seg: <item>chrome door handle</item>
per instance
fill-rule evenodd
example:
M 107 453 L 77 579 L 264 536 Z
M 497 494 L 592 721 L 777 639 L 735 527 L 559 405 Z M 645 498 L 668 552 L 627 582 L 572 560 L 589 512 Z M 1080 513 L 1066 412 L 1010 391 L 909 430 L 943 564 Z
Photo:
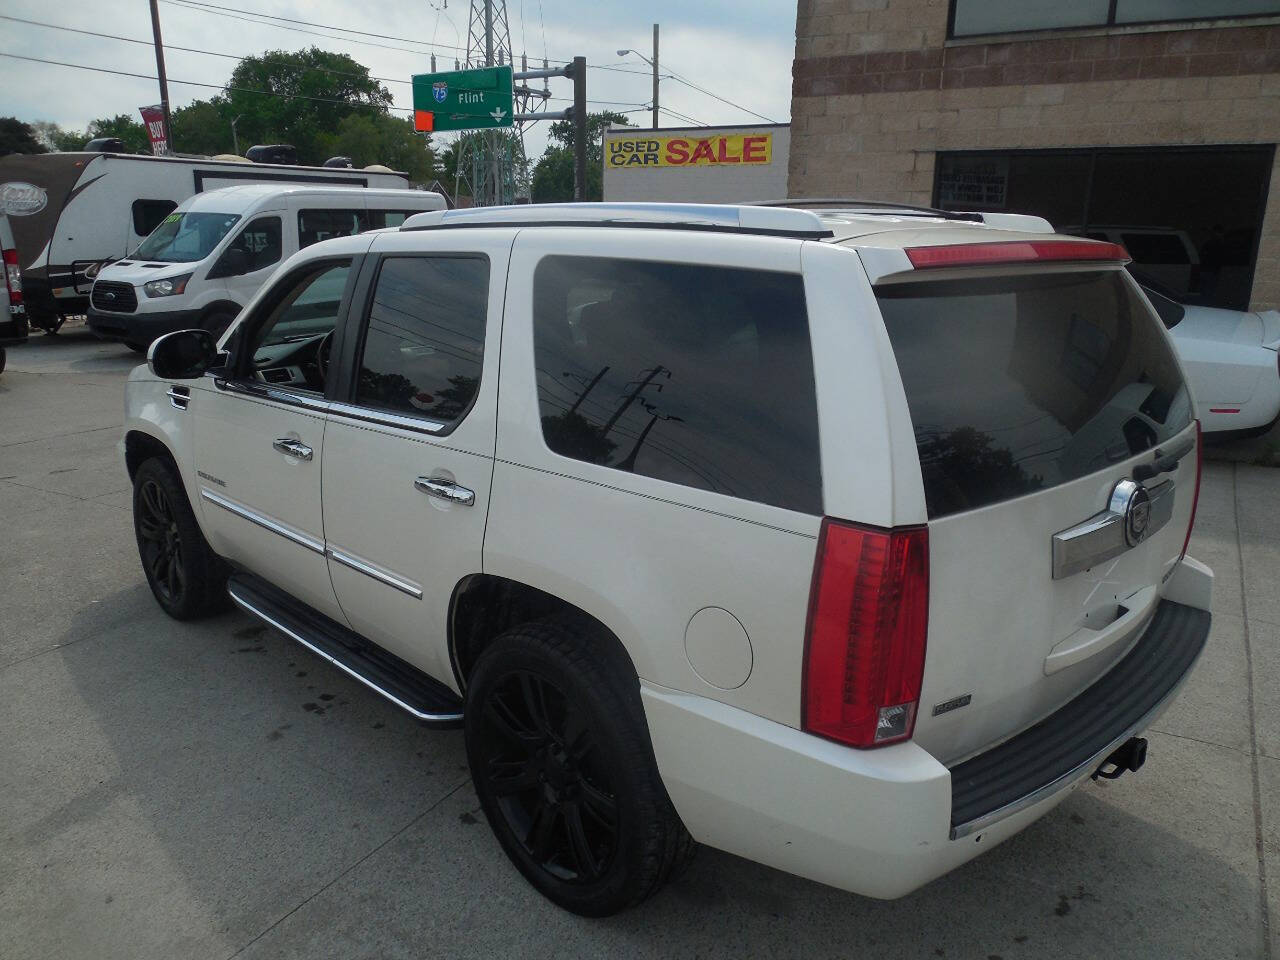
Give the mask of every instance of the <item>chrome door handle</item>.
M 313 449 L 300 441 L 288 438 L 281 438 L 273 441 L 273 448 L 277 451 L 303 461 L 311 461 L 313 456 Z
M 472 506 L 475 501 L 475 494 L 472 490 L 446 480 L 426 477 L 418 477 L 414 482 L 415 489 L 434 497 L 463 506 Z

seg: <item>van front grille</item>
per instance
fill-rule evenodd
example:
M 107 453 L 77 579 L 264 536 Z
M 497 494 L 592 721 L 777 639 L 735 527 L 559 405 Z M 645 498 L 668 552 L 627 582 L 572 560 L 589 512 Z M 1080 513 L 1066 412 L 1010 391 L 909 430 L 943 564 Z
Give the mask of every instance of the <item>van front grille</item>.
M 107 281 L 99 281 L 94 284 L 91 294 L 91 304 L 95 309 L 108 312 L 131 313 L 137 310 L 137 296 L 133 285 L 127 283 Z

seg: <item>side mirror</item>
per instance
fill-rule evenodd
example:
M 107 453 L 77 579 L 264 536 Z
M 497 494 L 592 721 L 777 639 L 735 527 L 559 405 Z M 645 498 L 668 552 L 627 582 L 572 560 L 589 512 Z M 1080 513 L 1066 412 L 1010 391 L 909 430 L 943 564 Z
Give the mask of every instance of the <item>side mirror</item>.
M 200 329 L 189 329 L 174 332 L 160 337 L 151 344 L 147 356 L 148 367 L 156 377 L 167 380 L 199 378 L 214 365 L 217 358 L 216 341 L 210 332 Z
M 222 255 L 214 268 L 209 275 L 210 279 L 242 275 L 249 271 L 250 261 L 247 252 L 239 247 L 230 247 Z

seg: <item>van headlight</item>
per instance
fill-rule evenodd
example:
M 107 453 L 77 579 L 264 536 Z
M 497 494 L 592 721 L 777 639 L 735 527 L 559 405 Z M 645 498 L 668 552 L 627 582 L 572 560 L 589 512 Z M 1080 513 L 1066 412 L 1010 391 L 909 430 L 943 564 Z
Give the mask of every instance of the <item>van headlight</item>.
M 151 298 L 164 297 L 183 294 L 192 274 L 151 281 L 144 284 L 143 289 L 146 296 Z

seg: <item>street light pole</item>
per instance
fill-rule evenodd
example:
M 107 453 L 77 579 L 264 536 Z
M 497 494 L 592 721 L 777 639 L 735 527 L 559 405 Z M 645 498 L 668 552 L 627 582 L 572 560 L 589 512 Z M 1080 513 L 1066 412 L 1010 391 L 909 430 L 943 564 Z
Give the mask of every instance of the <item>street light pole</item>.
M 653 38 L 652 59 L 632 49 L 620 49 L 616 51 L 617 56 L 622 57 L 628 54 L 634 54 L 651 66 L 653 78 L 652 85 L 652 129 L 659 129 L 659 25 L 655 23 L 653 27 Z
M 239 157 L 238 138 L 236 128 L 237 123 L 241 119 L 243 115 L 239 115 L 231 120 L 231 128 L 233 136 L 233 149 L 235 154 Z
M 652 106 L 652 126 L 656 131 L 659 127 L 659 26 L 656 22 L 653 26 L 653 55 L 652 59 L 653 79 Z

